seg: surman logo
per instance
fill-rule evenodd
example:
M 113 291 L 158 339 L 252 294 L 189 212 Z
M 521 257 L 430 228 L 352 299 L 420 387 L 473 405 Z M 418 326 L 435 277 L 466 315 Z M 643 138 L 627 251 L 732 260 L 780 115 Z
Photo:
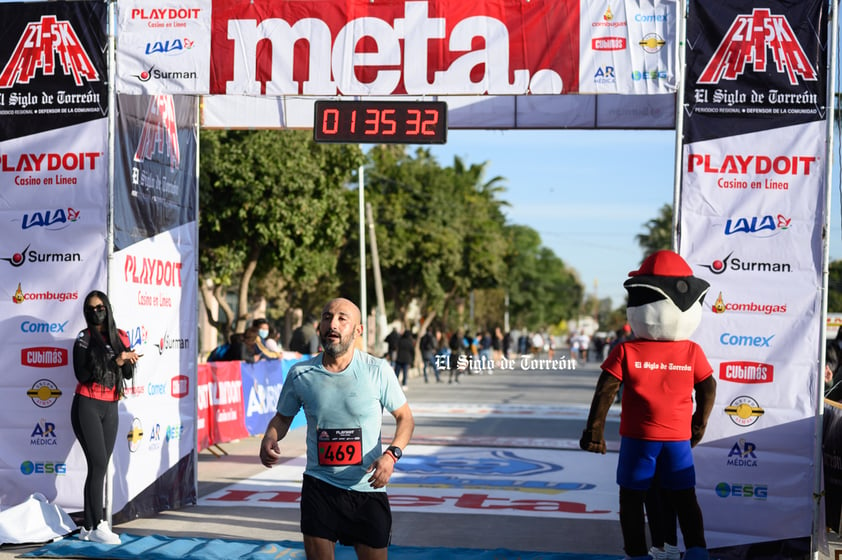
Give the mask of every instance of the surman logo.
M 38 23 L 28 23 L 11 57 L 0 75 L 0 88 L 11 88 L 15 83 L 28 84 L 39 68 L 46 77 L 55 75 L 57 62 L 65 75 L 71 75 L 76 85 L 81 87 L 85 79 L 89 82 L 99 81 L 99 76 L 90 58 L 83 48 L 80 41 L 69 21 L 58 21 L 54 15 L 43 15 Z
M 148 106 L 141 135 L 133 158 L 137 163 L 146 160 L 151 160 L 156 153 L 160 153 L 168 159 L 170 167 L 174 169 L 178 167 L 180 162 L 180 152 L 178 140 L 178 132 L 175 114 L 174 103 L 172 95 L 153 95 Z
M 769 51 L 777 72 L 786 72 L 791 85 L 798 85 L 799 75 L 803 80 L 812 81 L 817 80 L 817 75 L 785 16 L 771 14 L 768 8 L 755 8 L 750 15 L 741 15 L 737 16 L 697 81 L 698 84 L 717 84 L 721 80 L 734 80 L 744 73 L 747 65 L 752 64 L 754 72 L 767 72 Z

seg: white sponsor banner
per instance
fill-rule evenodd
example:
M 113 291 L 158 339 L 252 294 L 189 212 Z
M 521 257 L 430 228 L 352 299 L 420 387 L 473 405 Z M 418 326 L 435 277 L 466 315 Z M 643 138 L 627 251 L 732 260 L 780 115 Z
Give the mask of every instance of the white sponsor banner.
M 124 329 L 128 331 L 133 348 L 144 355 L 139 360 L 133 383 L 127 389 L 127 398 L 122 402 L 119 431 L 114 456 L 116 476 L 114 486 L 114 510 L 117 511 L 186 455 L 192 452 L 195 446 L 195 387 L 191 386 L 196 378 L 196 343 L 195 320 L 197 291 L 195 277 L 195 223 L 188 224 L 144 240 L 114 254 L 111 265 L 112 285 L 111 297 Z
M 737 218 L 735 212 L 758 208 L 767 209 L 774 215 L 786 209 L 786 218 L 801 221 L 808 220 L 814 223 L 821 218 L 824 206 L 823 189 L 819 188 L 824 174 L 825 125 L 822 121 L 792 126 L 778 132 L 775 141 L 769 141 L 769 132 L 750 133 L 684 145 L 682 209 L 701 215 Z M 735 230 L 740 224 L 733 224 Z
M 583 0 L 580 6 L 580 40 L 579 93 L 619 93 L 658 94 L 675 92 L 677 88 L 677 75 L 675 62 L 676 36 L 678 27 L 677 0 L 627 0 L 623 2 L 600 1 L 596 2 Z
M 117 4 L 118 33 L 117 38 L 116 65 L 119 70 L 116 76 L 116 88 L 119 93 L 140 94 L 169 93 L 200 94 L 209 92 L 210 49 L 211 39 L 211 0 L 166 1 L 120 0 Z
M 82 509 L 81 489 L 87 470 L 84 460 L 75 461 L 71 450 L 76 441 L 70 423 L 70 408 L 76 383 L 72 365 L 72 350 L 76 334 L 85 327 L 81 304 L 86 294 L 93 289 L 105 290 L 106 282 L 107 120 L 102 119 L 0 142 L 0 191 L 0 232 L 4 241 L 0 247 L 0 306 L 3 310 L 0 328 L 4 341 L 0 348 L 0 358 L 6 370 L 0 390 L 3 396 L 3 436 L 0 441 L 0 509 L 21 502 L 36 492 L 71 512 Z
M 633 95 L 605 94 L 600 96 L 578 95 L 534 96 L 436 96 L 436 100 L 446 102 L 448 106 L 448 129 L 544 129 L 567 128 L 585 129 L 606 128 L 674 129 L 675 95 Z M 314 120 L 314 105 L 316 98 L 286 96 L 280 97 L 258 97 L 227 95 L 203 96 L 201 107 L 203 128 L 259 129 L 274 128 L 312 128 Z
M 591 454 L 580 451 L 524 449 L 503 449 L 499 447 L 441 447 L 410 444 L 396 468 L 388 488 L 388 495 L 393 511 L 429 513 L 505 515 L 605 520 L 618 520 L 618 491 L 615 481 L 617 454 L 611 453 L 605 455 Z M 298 508 L 305 457 L 300 456 L 199 499 L 199 506 L 242 506 Z

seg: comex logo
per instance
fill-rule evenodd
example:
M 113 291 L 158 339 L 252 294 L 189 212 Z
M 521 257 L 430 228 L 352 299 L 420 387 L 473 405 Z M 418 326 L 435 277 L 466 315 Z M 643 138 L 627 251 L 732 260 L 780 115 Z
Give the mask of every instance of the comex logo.
M 807 81 L 817 81 L 817 75 L 785 16 L 773 15 L 768 8 L 758 8 L 753 10 L 752 15 L 741 15 L 737 16 L 696 83 L 715 85 L 722 79 L 729 80 L 737 80 L 744 72 L 747 64 L 752 64 L 755 72 L 765 72 L 768 66 L 773 66 L 780 71 L 785 71 L 791 85 L 798 85 L 798 76 Z M 774 66 L 767 63 L 767 51 L 771 51 Z
M 0 88 L 12 88 L 16 83 L 28 84 L 39 68 L 43 70 L 44 75 L 53 76 L 56 71 L 57 61 L 66 75 L 72 75 L 76 86 L 82 86 L 85 79 L 89 82 L 99 81 L 99 76 L 90 58 L 84 50 L 78 37 L 68 21 L 58 21 L 54 15 L 46 15 L 41 17 L 40 23 L 28 23 L 16 46 L 12 56 L 0 75 Z

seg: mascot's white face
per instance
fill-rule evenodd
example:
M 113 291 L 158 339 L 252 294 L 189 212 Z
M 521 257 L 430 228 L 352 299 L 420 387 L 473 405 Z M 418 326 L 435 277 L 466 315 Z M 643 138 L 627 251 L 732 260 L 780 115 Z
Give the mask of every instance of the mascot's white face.
M 639 306 L 627 308 L 627 316 L 628 322 L 637 337 L 650 340 L 669 341 L 684 340 L 689 338 L 701 322 L 702 314 L 702 302 L 698 301 L 683 313 L 671 300 L 665 299 L 659 301 Z
M 671 251 L 658 251 L 645 259 L 639 270 L 630 273 L 630 278 L 623 283 L 629 294 L 627 309 L 627 320 L 637 338 L 662 341 L 687 340 L 701 323 L 703 299 L 709 288 L 709 284 L 704 280 L 693 276 L 692 271 L 682 257 Z

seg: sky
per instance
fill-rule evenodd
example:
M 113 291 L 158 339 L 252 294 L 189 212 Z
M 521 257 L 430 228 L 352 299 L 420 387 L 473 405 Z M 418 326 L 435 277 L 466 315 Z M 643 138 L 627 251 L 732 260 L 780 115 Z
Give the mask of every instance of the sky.
M 528 225 L 540 234 L 543 245 L 551 249 L 568 267 L 576 270 L 587 292 L 602 298 L 610 297 L 614 308 L 624 304 L 626 293 L 622 285 L 629 272 L 637 269 L 644 256 L 635 236 L 646 232 L 645 223 L 657 217 L 663 204 L 672 204 L 675 167 L 675 131 L 609 130 L 555 130 L 551 131 L 499 130 L 449 130 L 446 144 L 427 146 L 442 166 L 452 165 L 454 156 L 459 156 L 467 165 L 487 162 L 485 181 L 500 176 L 506 190 L 499 196 L 509 204 L 504 210 L 509 223 Z M 842 259 L 842 229 L 840 225 L 838 160 L 830 184 L 832 193 L 830 259 Z

